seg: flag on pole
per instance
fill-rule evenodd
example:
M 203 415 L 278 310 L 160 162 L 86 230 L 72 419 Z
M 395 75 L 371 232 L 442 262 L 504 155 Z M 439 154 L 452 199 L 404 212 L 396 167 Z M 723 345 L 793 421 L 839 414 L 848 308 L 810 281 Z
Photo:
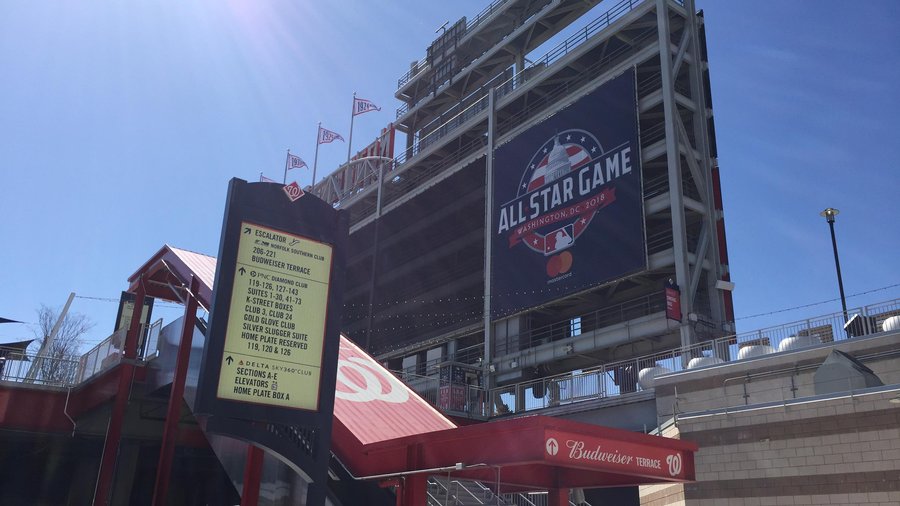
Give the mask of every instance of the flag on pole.
M 336 140 L 344 141 L 343 137 L 339 134 L 319 126 L 317 144 L 330 143 Z
M 260 182 L 267 182 L 272 183 L 276 183 L 278 182 L 274 180 L 265 176 L 261 173 L 260 176 Z
M 354 96 L 353 107 L 353 116 L 361 114 L 372 111 L 379 111 L 382 109 L 376 105 L 371 101 L 366 99 L 358 98 Z
M 288 155 L 287 168 L 290 169 L 301 168 L 306 167 L 308 168 L 307 164 L 298 156 L 289 153 Z

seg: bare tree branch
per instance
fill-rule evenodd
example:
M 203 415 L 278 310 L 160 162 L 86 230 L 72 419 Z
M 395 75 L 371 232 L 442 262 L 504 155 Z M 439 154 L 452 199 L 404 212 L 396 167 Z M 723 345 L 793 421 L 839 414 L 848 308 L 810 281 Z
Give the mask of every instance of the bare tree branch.
M 74 376 L 77 368 L 76 364 L 79 358 L 79 352 L 82 342 L 80 337 L 95 326 L 93 322 L 83 314 L 70 312 L 66 314 L 62 321 L 55 337 L 48 349 L 44 350 L 44 355 L 36 366 L 39 371 L 39 377 L 45 382 L 59 382 Z M 43 347 L 59 317 L 59 309 L 50 307 L 42 304 L 38 311 L 38 328 L 35 332 L 36 341 Z

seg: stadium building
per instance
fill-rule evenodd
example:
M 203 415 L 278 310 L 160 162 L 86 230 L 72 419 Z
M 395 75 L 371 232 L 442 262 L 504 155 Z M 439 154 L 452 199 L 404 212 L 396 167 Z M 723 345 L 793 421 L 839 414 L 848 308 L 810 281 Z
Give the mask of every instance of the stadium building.
M 533 2 L 496 1 L 472 18 L 463 18 L 445 30 L 399 80 L 396 96 L 402 101 L 391 128 L 405 134 L 406 144 L 390 159 L 372 148 L 316 185 L 314 192 L 350 214 L 351 232 L 344 329 L 352 339 L 425 391 L 436 390 L 445 408 L 479 419 L 553 404 L 560 377 L 605 365 L 611 371 L 610 382 L 579 385 L 580 391 L 636 392 L 642 368 L 628 362 L 656 351 L 688 346 L 733 333 L 733 317 L 702 12 L 694 15 L 693 2 L 627 0 L 613 3 L 562 1 Z M 468 402 L 474 387 L 491 397 L 486 403 Z M 653 418 L 631 417 L 629 429 L 652 424 Z
M 365 149 L 309 190 L 349 218 L 340 345 L 337 354 L 334 412 L 319 426 L 212 416 L 197 407 L 206 339 L 218 339 L 197 309 L 212 309 L 217 258 L 164 245 L 130 276 L 114 334 L 76 361 L 26 353 L 24 345 L 0 350 L 0 503 L 18 504 L 285 504 L 526 505 L 896 504 L 900 499 L 900 360 L 900 304 L 897 300 L 751 332 L 735 333 L 703 18 L 692 0 L 622 0 L 615 2 L 560 0 L 494 0 L 479 13 L 448 26 L 398 81 L 396 119 Z M 140 310 L 152 298 L 185 304 L 184 317 L 165 323 Z

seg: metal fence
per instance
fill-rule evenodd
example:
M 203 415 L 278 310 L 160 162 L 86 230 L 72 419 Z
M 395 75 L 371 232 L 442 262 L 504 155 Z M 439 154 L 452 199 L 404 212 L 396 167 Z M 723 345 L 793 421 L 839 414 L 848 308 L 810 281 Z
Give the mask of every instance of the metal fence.
M 504 338 L 497 338 L 495 351 L 496 355 L 503 355 L 555 341 L 579 335 L 585 332 L 603 328 L 644 316 L 663 311 L 665 307 L 665 296 L 661 293 L 641 297 L 620 303 L 616 305 L 592 311 L 572 318 L 522 331 Z
M 67 387 L 75 384 L 78 376 L 78 361 L 62 357 L 46 356 L 37 357 L 37 354 L 24 352 L 18 349 L 11 349 L 0 347 L 0 381 L 23 383 L 38 385 Z
M 498 100 L 519 88 L 523 83 L 529 80 L 538 72 L 543 72 L 547 67 L 572 51 L 646 0 L 622 0 L 577 32 L 554 47 L 520 71 L 513 74 L 510 69 L 506 69 L 492 78 L 486 83 L 468 95 L 423 128 L 421 134 L 415 138 L 411 147 L 402 151 L 390 162 L 386 163 L 383 170 L 388 174 L 464 124 L 486 110 L 489 90 L 495 87 Z M 402 186 L 413 186 L 421 180 L 429 178 L 436 172 L 459 161 L 476 145 L 480 147 L 483 141 L 479 138 L 439 163 L 438 167 L 410 181 L 399 176 L 393 182 Z M 343 205 L 343 200 L 354 196 L 374 184 L 374 180 L 370 178 L 357 183 L 340 196 L 338 206 Z M 423 67 L 420 65 L 413 68 L 401 81 L 421 71 Z M 405 115 L 406 109 L 402 106 L 397 116 Z M 617 55 L 607 55 L 606 61 Z M 647 33 L 656 33 L 655 29 Z
M 474 480 L 446 478 L 446 476 L 434 475 L 429 478 L 427 485 L 427 506 L 493 505 L 500 506 L 546 506 L 550 503 L 547 491 L 521 492 L 495 494 L 491 488 L 480 482 Z M 571 499 L 567 502 L 569 506 L 592 506 L 585 501 L 576 504 Z
M 491 413 L 486 401 L 488 397 L 485 389 L 476 385 L 453 383 L 441 379 L 438 375 L 432 376 L 421 375 L 400 371 L 391 371 L 394 375 L 403 380 L 405 384 L 414 390 L 425 400 L 442 411 L 463 414 L 476 418 L 487 417 Z
M 637 358 L 604 364 L 594 368 L 573 371 L 569 373 L 496 388 L 489 392 L 488 417 L 547 408 L 586 400 L 627 394 L 653 388 L 653 381 L 656 376 L 799 349 L 883 331 L 886 320 L 895 317 L 900 318 L 900 298 L 850 310 L 846 314 L 839 312 L 729 336 Z M 855 318 L 852 322 L 844 329 L 846 322 Z
M 124 343 L 127 329 L 120 329 L 102 341 L 82 356 L 79 362 L 80 366 L 77 378 L 77 382 L 83 382 L 98 373 L 114 366 L 121 361 Z
M 495 12 L 499 11 L 499 7 L 509 0 L 495 0 L 472 18 L 467 20 L 464 34 L 469 32 Z M 414 77 L 426 68 L 427 62 L 427 57 L 419 61 L 412 64 L 410 70 L 399 78 L 397 88 L 401 89 Z

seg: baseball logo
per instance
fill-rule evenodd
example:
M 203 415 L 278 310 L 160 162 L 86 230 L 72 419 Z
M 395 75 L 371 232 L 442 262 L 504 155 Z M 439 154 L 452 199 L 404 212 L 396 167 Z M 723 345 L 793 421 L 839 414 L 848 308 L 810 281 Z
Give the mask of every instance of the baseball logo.
M 671 476 L 676 476 L 680 474 L 682 469 L 682 458 L 680 454 L 673 455 L 666 456 L 666 461 L 668 465 L 668 471 Z
M 290 184 L 283 187 L 285 192 L 288 197 L 292 202 L 297 200 L 305 194 L 296 181 Z
M 342 359 L 338 360 L 337 382 L 339 387 L 335 392 L 336 397 L 347 401 L 358 402 L 382 401 L 397 404 L 405 402 L 409 399 L 409 392 L 402 383 L 390 374 L 385 374 L 378 370 L 369 366 L 364 358 L 350 356 L 346 360 Z
M 547 277 L 553 278 L 566 274 L 573 268 L 574 258 L 569 250 L 589 227 L 596 213 L 616 200 L 614 180 L 630 172 L 630 149 L 628 142 L 607 151 L 590 132 L 580 129 L 568 129 L 547 138 L 534 153 L 526 166 L 518 183 L 516 197 L 500 206 L 497 233 L 507 236 L 509 249 L 521 245 L 547 258 Z

